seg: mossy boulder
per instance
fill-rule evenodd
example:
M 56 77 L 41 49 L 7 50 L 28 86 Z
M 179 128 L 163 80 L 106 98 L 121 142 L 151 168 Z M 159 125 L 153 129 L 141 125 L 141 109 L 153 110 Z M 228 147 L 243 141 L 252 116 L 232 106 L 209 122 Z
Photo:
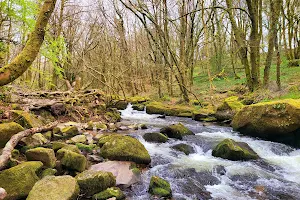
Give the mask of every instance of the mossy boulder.
M 75 136 L 79 134 L 79 131 L 77 127 L 75 126 L 68 126 L 66 127 L 65 127 L 61 129 L 61 134 L 65 137 L 70 137 Z
M 166 135 L 170 138 L 182 139 L 184 136 L 189 135 L 194 135 L 194 133 L 183 125 L 184 124 L 179 123 L 178 124 L 174 124 L 163 128 L 160 130 L 160 132 Z
M 47 176 L 36 183 L 30 192 L 26 200 L 76 200 L 78 196 L 80 191 L 76 179 L 70 176 Z
M 182 143 L 180 144 L 179 144 L 172 146 L 172 148 L 178 151 L 180 151 L 186 154 L 187 155 L 192 154 L 190 153 L 195 153 L 195 152 L 192 146 Z
M 123 110 L 127 108 L 128 102 L 125 100 L 114 100 L 112 104 L 113 109 L 114 108 L 117 108 L 119 110 Z
M 145 107 L 145 105 L 143 104 L 133 104 L 132 107 L 134 110 L 140 111 L 144 111 Z
M 47 167 L 54 168 L 56 163 L 56 159 L 54 151 L 51 149 L 39 147 L 38 148 L 32 149 L 27 150 L 26 153 L 26 157 L 28 161 L 40 161 Z
M 47 176 L 54 176 L 57 172 L 57 170 L 56 169 L 48 168 L 44 170 L 43 170 L 40 176 L 42 178 L 46 177 Z
M 150 182 L 148 192 L 153 195 L 160 197 L 172 198 L 172 191 L 169 182 L 157 176 L 152 176 Z
M 186 116 L 189 112 L 192 116 L 193 108 L 187 106 L 181 105 L 171 105 L 159 102 L 152 102 L 146 105 L 146 113 L 151 114 L 158 114 L 170 116 L 178 116 L 184 112 Z
M 81 152 L 79 148 L 75 145 L 68 145 L 64 146 L 60 149 L 67 150 L 80 154 Z
M 110 188 L 109 188 L 99 193 L 94 195 L 93 198 L 93 200 L 106 200 L 111 198 L 115 198 L 117 200 L 121 200 L 125 199 L 125 195 L 124 194 L 121 190 L 120 188 L 116 187 L 112 187 Z
M 151 133 L 147 133 L 143 135 L 143 137 L 147 142 L 151 142 L 164 143 L 168 141 L 168 137 L 165 135 L 161 133 L 155 132 Z
M 132 161 L 138 164 L 149 164 L 151 161 L 150 155 L 142 143 L 141 143 L 136 139 L 129 136 L 117 135 L 109 135 L 99 139 L 99 143 L 98 143 L 101 148 L 100 151 L 100 156 L 111 160 L 128 161 Z
M 243 142 L 237 142 L 231 139 L 226 139 L 221 142 L 213 149 L 212 154 L 213 156 L 235 161 L 242 160 L 249 160 L 256 159 L 260 158 L 258 156 L 248 144 Z
M 30 162 L 25 162 L 20 164 L 16 166 L 0 172 L 0 188 L 4 188 L 7 192 L 7 196 L 4 200 L 13 200 L 25 198 L 29 193 L 34 185 L 39 179 L 37 175 L 38 171 L 40 170 L 43 165 L 43 163 L 38 161 L 32 161 Z
M 116 180 L 112 173 L 111 172 L 95 171 L 85 171 L 79 174 L 75 177 L 79 185 L 80 189 L 85 196 L 91 196 L 104 190 L 110 187 L 111 187 L 115 186 L 116 182 Z
M 108 121 L 112 123 L 119 122 L 121 120 L 121 116 L 119 111 L 111 109 L 113 110 L 110 111 L 105 113 L 104 116 L 106 119 Z
M 69 140 L 69 143 L 73 144 L 78 143 L 86 143 L 87 139 L 88 138 L 84 135 L 77 135 L 73 137 Z
M 22 126 L 17 123 L 13 122 L 9 122 L 11 123 L 4 123 L 0 124 L 0 148 L 3 148 L 8 141 L 9 141 L 11 137 L 19 132 L 23 131 L 24 130 Z
M 139 96 L 133 96 L 135 97 L 131 97 L 127 99 L 129 103 L 130 102 L 133 104 L 137 104 L 144 103 L 151 100 L 149 99 L 151 98 Z
M 68 169 L 75 170 L 81 172 L 85 170 L 87 163 L 86 157 L 78 153 L 65 149 L 61 148 L 63 149 L 61 149 L 57 151 L 57 157 L 61 162 L 62 166 L 66 167 Z
M 288 144 L 299 147 L 300 145 L 300 100 L 288 99 L 275 101 L 266 102 L 255 104 L 243 107 L 235 116 L 231 124 L 234 130 L 241 132 L 243 134 L 261 138 L 277 142 L 280 142 Z
M 92 129 L 101 130 L 107 130 L 107 125 L 105 123 L 99 122 L 95 122 L 91 121 L 87 123 L 87 128 L 85 129 L 90 130 L 94 130 Z
M 22 143 L 28 147 L 31 148 L 43 145 L 48 143 L 49 142 L 46 137 L 42 134 L 40 133 L 36 133 L 31 136 L 27 137 L 21 139 L 21 143 Z
M 22 127 L 27 128 L 40 127 L 44 125 L 44 123 L 36 116 L 30 113 L 23 111 L 17 110 L 13 110 L 11 111 L 15 122 L 21 125 Z
M 57 151 L 62 148 L 68 145 L 69 144 L 67 144 L 63 142 L 55 141 L 57 142 L 52 142 L 52 149 L 55 151 Z
M 219 121 L 232 120 L 235 114 L 245 106 L 240 102 L 238 97 L 236 96 L 231 96 L 233 97 L 229 97 L 225 99 L 224 99 L 223 103 L 218 107 L 216 112 L 215 115 L 215 116 Z
M 76 143 L 76 145 L 78 148 L 79 149 L 82 151 L 89 152 L 87 153 L 92 153 L 94 149 L 98 148 L 97 147 L 97 145 L 95 144 L 90 144 L 88 145 L 80 143 Z

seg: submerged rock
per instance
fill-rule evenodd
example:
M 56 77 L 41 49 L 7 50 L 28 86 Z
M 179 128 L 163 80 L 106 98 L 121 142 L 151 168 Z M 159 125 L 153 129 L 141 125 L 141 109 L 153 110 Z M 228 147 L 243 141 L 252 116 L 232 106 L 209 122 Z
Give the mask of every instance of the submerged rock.
M 141 143 L 136 139 L 129 136 L 117 135 L 109 135 L 103 137 L 99 139 L 99 143 L 98 143 L 101 148 L 100 152 L 100 156 L 111 160 L 128 161 L 132 161 L 138 164 L 149 164 L 151 161 L 150 155 L 142 143 Z
M 41 161 L 44 165 L 44 166 L 52 168 L 55 167 L 56 161 L 56 159 L 54 151 L 51 149 L 50 149 L 39 147 L 40 148 L 31 149 L 26 151 L 26 156 L 27 160 L 32 161 Z
M 111 172 L 97 171 L 85 171 L 79 174 L 75 177 L 79 185 L 80 189 L 85 196 L 91 196 L 104 190 L 110 187 L 115 186 L 116 182 L 115 178 Z
M 134 163 L 130 162 L 120 161 L 109 161 L 105 162 L 97 164 L 91 166 L 89 170 L 96 171 L 104 171 L 111 172 L 116 178 L 116 185 L 121 185 L 127 187 L 131 186 L 131 185 L 140 181 L 140 173 L 136 173 L 136 171 L 132 167 Z
M 44 125 L 44 123 L 34 115 L 30 113 L 24 111 L 16 110 L 12 110 L 12 113 L 15 120 L 14 121 L 22 126 L 22 127 L 27 128 L 40 127 Z
M 57 151 L 57 155 L 58 159 L 60 159 L 62 165 L 69 169 L 74 170 L 81 172 L 85 170 L 87 162 L 86 157 L 78 153 L 76 153 L 72 151 L 65 149 L 61 148 L 63 149 L 61 149 Z
M 178 124 L 174 124 L 167 127 L 162 128 L 160 131 L 162 133 L 166 135 L 171 138 L 181 139 L 184 137 L 182 136 L 190 135 L 194 135 L 194 133 L 183 125 L 184 124 L 179 123 Z
M 170 185 L 167 181 L 157 176 L 152 176 L 151 178 L 149 187 L 148 192 L 153 195 L 161 197 L 165 197 L 170 198 L 172 197 L 172 193 Z
M 219 121 L 232 120 L 234 116 L 238 111 L 244 107 L 244 105 L 239 101 L 237 96 L 231 96 L 233 97 L 229 97 L 224 100 L 221 106 L 218 107 L 216 112 L 215 115 L 215 116 Z
M 187 155 L 192 154 L 190 153 L 195 153 L 195 152 L 192 146 L 182 143 L 180 144 L 178 144 L 171 147 L 174 149 L 180 151 L 186 154 Z
M 241 142 L 235 142 L 234 140 L 230 139 L 226 139 L 221 142 L 213 149 L 212 154 L 213 156 L 235 161 L 242 160 L 246 160 L 257 159 L 259 158 L 257 154 L 251 149 L 247 143 Z
M 239 111 L 235 116 L 232 122 L 232 126 L 234 130 L 241 132 L 243 134 L 262 138 L 273 141 L 280 142 L 288 144 L 295 146 L 300 146 L 300 100 L 287 99 L 283 100 L 275 101 L 255 104 L 246 106 Z
M 168 137 L 165 135 L 161 133 L 155 132 L 153 133 L 147 133 L 143 135 L 143 137 L 147 142 L 151 142 L 164 143 L 168 141 Z
M 79 195 L 79 187 L 76 180 L 73 177 L 69 176 L 47 176 L 36 183 L 30 192 L 26 200 L 76 200 L 78 195 Z
M 25 162 L 9 169 L 0 172 L 0 188 L 4 188 L 6 190 L 7 194 L 6 200 L 12 200 L 25 198 L 27 196 L 34 185 L 39 179 L 39 178 L 36 173 L 40 170 L 43 165 L 42 162 L 34 161 L 30 161 L 32 162 Z
M 10 139 L 13 135 L 24 130 L 22 126 L 17 123 L 13 122 L 9 122 L 11 123 L 4 123 L 0 124 L 0 148 L 3 148 L 5 145 Z
M 109 188 L 99 193 L 94 195 L 93 198 L 93 200 L 106 200 L 111 198 L 115 198 L 116 200 L 120 200 L 125 199 L 125 195 L 124 194 L 120 189 L 121 188 L 114 187 L 110 187 L 112 188 Z

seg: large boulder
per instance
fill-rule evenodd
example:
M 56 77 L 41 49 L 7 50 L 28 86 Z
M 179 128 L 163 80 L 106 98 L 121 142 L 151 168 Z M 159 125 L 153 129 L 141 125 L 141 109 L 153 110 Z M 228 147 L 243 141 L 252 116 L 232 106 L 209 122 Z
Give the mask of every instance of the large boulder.
M 32 149 L 27 150 L 26 152 L 26 156 L 27 160 L 32 161 L 40 161 L 47 167 L 54 168 L 56 164 L 56 159 L 54 151 L 51 149 L 39 147 L 38 148 Z
M 232 120 L 234 116 L 238 111 L 244 107 L 244 105 L 239 101 L 237 96 L 231 96 L 233 97 L 229 97 L 225 99 L 224 99 L 223 103 L 218 107 L 216 111 L 215 116 L 219 121 Z
M 226 139 L 221 142 L 213 149 L 212 154 L 213 156 L 235 161 L 242 160 L 249 160 L 256 159 L 260 158 L 258 156 L 248 144 L 243 142 L 237 142 L 231 139 Z
M 75 177 L 79 185 L 80 189 L 85 196 L 91 196 L 104 190 L 110 187 L 111 187 L 115 186 L 116 182 L 116 180 L 112 173 L 111 172 L 97 171 L 85 171 L 79 174 Z
M 125 199 L 125 195 L 124 194 L 121 190 L 121 189 L 116 187 L 113 187 L 109 188 L 99 193 L 94 195 L 93 198 L 93 200 L 105 200 L 114 198 L 116 200 L 120 200 Z
M 300 100 L 287 99 L 283 100 L 269 102 L 265 102 L 246 106 L 239 111 L 235 116 L 231 124 L 234 130 L 241 132 L 243 134 L 261 138 L 273 141 L 280 142 L 296 146 L 300 146 Z
M 57 151 L 57 156 L 58 158 L 61 162 L 62 166 L 63 166 L 69 169 L 74 170 L 81 172 L 85 170 L 87 163 L 86 157 L 78 153 L 76 153 L 70 150 L 64 149 L 63 148 Z
M 44 125 L 44 123 L 36 116 L 28 112 L 17 110 L 12 110 L 12 114 L 15 120 L 14 121 L 22 126 L 22 127 L 27 128 L 40 127 Z
M 190 118 L 192 115 L 193 109 L 188 106 L 180 105 L 171 105 L 159 102 L 152 102 L 146 105 L 146 113 L 151 114 L 158 114 L 170 116 L 183 116 L 183 112 L 186 117 L 187 113 Z
M 161 133 L 155 132 L 151 133 L 147 133 L 143 135 L 143 137 L 145 140 L 145 141 L 149 142 L 164 143 L 168 141 L 168 137 L 165 135 Z
M 11 123 L 4 123 L 0 124 L 0 148 L 3 148 L 5 145 L 10 139 L 13 135 L 24 130 L 22 126 L 17 123 L 13 122 L 9 122 Z
M 194 133 L 183 125 L 184 124 L 179 123 L 178 124 L 174 124 L 163 128 L 160 130 L 160 132 L 166 135 L 171 138 L 181 139 L 184 137 L 182 136 L 190 135 L 194 135 Z
M 77 183 L 76 179 L 70 176 L 47 176 L 42 179 L 36 183 L 30 192 L 26 200 L 76 200 L 79 194 L 79 187 Z
M 157 176 L 152 176 L 150 182 L 148 192 L 153 195 L 161 197 L 171 198 L 172 197 L 172 193 L 171 188 L 169 182 Z
M 43 165 L 42 162 L 36 161 L 33 161 L 29 162 L 25 162 L 16 166 L 0 172 L 0 188 L 4 188 L 6 190 L 7 194 L 5 200 L 13 200 L 25 198 L 27 196 L 34 185 L 39 179 L 39 178 L 36 173 L 40 170 Z
M 142 143 L 141 143 L 136 139 L 129 136 L 119 135 L 109 135 L 101 138 L 100 139 L 98 143 L 101 148 L 100 151 L 100 156 L 112 160 L 126 161 L 130 161 L 134 162 L 138 164 L 149 164 L 151 161 L 150 155 Z
M 140 173 L 135 170 L 137 169 L 132 167 L 136 163 L 121 161 L 106 161 L 108 162 L 99 163 L 91 166 L 89 170 L 96 171 L 102 171 L 111 172 L 116 178 L 116 185 L 122 185 L 122 187 L 128 187 L 135 183 L 136 183 L 140 181 Z

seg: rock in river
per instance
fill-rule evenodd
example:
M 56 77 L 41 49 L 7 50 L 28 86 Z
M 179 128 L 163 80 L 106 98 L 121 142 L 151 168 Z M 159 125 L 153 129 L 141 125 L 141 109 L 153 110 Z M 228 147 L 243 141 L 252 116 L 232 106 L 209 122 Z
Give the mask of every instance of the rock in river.
M 147 133 L 143 135 L 143 137 L 147 142 L 151 142 L 164 143 L 168 141 L 168 137 L 165 135 L 161 133 L 155 132 L 151 133 Z
M 194 135 L 194 133 L 183 125 L 184 124 L 179 123 L 178 124 L 174 124 L 167 127 L 162 128 L 160 131 L 162 133 L 166 135 L 171 138 L 181 139 L 184 137 L 182 136 L 190 135 Z
M 172 193 L 169 182 L 157 176 L 152 176 L 154 177 L 151 177 L 150 183 L 148 191 L 150 194 L 155 195 L 161 197 L 165 197 L 169 198 L 172 197 Z

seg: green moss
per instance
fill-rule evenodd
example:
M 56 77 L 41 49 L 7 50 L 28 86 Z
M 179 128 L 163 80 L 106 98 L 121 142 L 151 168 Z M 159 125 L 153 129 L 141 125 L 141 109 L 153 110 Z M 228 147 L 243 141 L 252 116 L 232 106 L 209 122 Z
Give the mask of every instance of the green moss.
M 32 161 L 41 161 L 44 165 L 44 166 L 52 168 L 55 167 L 56 163 L 56 159 L 54 151 L 52 149 L 42 148 L 43 147 L 39 147 L 37 148 L 28 150 L 27 152 L 26 150 L 26 156 L 27 160 Z
M 39 179 L 36 173 L 40 170 L 43 165 L 42 162 L 39 162 L 33 161 L 31 162 L 25 162 L 9 169 L 0 172 L 0 188 L 2 187 L 3 188 L 7 191 L 8 195 L 7 194 L 6 200 L 10 200 L 26 198 L 26 197 L 34 185 Z
M 143 137 L 146 141 L 151 142 L 164 143 L 168 141 L 168 137 L 165 135 L 161 133 L 153 132 L 155 133 L 147 133 L 143 135 Z
M 76 200 L 79 194 L 79 187 L 76 181 L 73 177 L 69 176 L 47 176 L 41 180 L 36 183 L 30 192 L 26 200 Z
M 13 110 L 22 110 L 22 109 L 19 104 L 11 104 L 12 111 Z
M 119 112 L 115 110 L 108 112 L 106 112 L 104 116 L 108 121 L 112 123 L 119 122 L 121 120 L 121 116 Z
M 56 151 L 66 146 L 68 146 L 66 143 L 62 142 L 53 142 L 52 144 L 52 148 L 55 152 Z
M 93 198 L 93 200 L 104 200 L 109 199 L 114 197 L 117 199 L 115 200 L 120 200 L 125 199 L 125 195 L 124 194 L 120 189 L 121 188 L 113 187 L 111 188 L 109 188 L 99 193 L 94 195 Z
M 219 107 L 218 108 L 217 110 L 225 110 L 229 109 L 233 111 L 238 111 L 244 107 L 244 105 L 239 101 L 237 96 L 231 96 L 233 97 L 229 97 L 224 100 L 223 104 Z
M 111 160 L 127 161 L 131 161 L 135 162 L 139 164 L 148 164 L 152 161 L 149 154 L 142 143 L 141 143 L 136 139 L 129 136 L 117 135 L 110 135 L 100 138 L 98 145 L 101 147 L 100 154 L 103 158 L 107 158 Z
M 21 140 L 27 147 L 31 148 L 43 145 L 49 142 L 41 133 L 37 133 L 31 136 L 27 137 L 26 137 Z
M 81 143 L 76 143 L 76 145 L 81 151 L 85 151 L 90 153 L 94 152 L 92 151 L 98 146 L 95 144 L 86 145 Z
M 61 131 L 62 135 L 66 137 L 70 137 L 75 136 L 79 134 L 78 128 L 75 126 L 67 126 L 69 127 L 62 128 Z
M 11 111 L 15 120 L 14 121 L 22 126 L 22 127 L 27 128 L 40 127 L 44 125 L 44 123 L 34 115 L 30 113 L 23 111 L 17 110 L 13 110 Z
M 183 125 L 184 124 L 179 123 L 178 124 L 174 124 L 167 127 L 162 128 L 160 131 L 162 133 L 166 135 L 171 138 L 181 139 L 184 137 L 182 136 L 190 135 L 194 135 L 194 133 Z
M 185 113 L 185 114 L 194 112 L 192 111 L 195 109 L 188 106 L 174 105 L 170 105 L 165 103 L 157 102 L 152 102 L 148 104 L 147 104 L 146 108 L 146 112 L 149 114 L 159 114 L 163 115 L 164 114 L 170 116 L 177 116 L 181 113 Z
M 93 171 L 85 171 L 79 174 L 75 177 L 79 185 L 80 189 L 85 196 L 90 196 L 100 192 L 110 187 L 115 186 L 116 182 L 116 180 L 115 178 L 111 172 Z
M 48 168 L 44 170 L 43 170 L 40 176 L 42 178 L 46 177 L 47 176 L 54 176 L 57 172 L 57 170 L 56 169 Z
M 44 133 L 43 132 L 44 137 L 48 140 L 51 140 L 52 138 L 52 131 L 48 131 Z
M 180 151 L 186 154 L 187 155 L 191 154 L 189 153 L 193 153 L 195 152 L 192 146 L 186 144 L 180 143 L 182 144 L 178 144 L 171 147 L 174 149 Z
M 257 159 L 259 158 L 257 154 L 247 145 L 249 144 L 239 142 L 239 143 L 231 139 L 225 139 L 220 143 L 213 149 L 212 154 L 213 156 L 231 160 L 235 161 L 240 160 L 246 160 Z
M 10 139 L 13 135 L 24 130 L 23 127 L 18 124 L 14 122 L 9 122 L 11 123 L 4 123 L 0 124 L 0 148 L 3 148 L 5 145 Z
M 90 130 L 94 130 L 92 129 L 101 130 L 107 130 L 107 127 L 105 123 L 99 122 L 95 122 L 91 121 L 87 123 L 87 128 L 85 129 Z
M 60 159 L 62 165 L 69 169 L 75 170 L 81 172 L 85 170 L 87 163 L 86 157 L 82 155 L 69 150 L 63 149 L 63 148 L 57 151 L 57 155 L 58 159 Z
M 88 138 L 84 135 L 77 135 L 73 137 L 69 140 L 67 142 L 72 144 L 79 143 L 86 143 L 87 139 Z
M 134 110 L 140 111 L 144 111 L 145 107 L 145 105 L 141 104 L 133 104 L 132 107 Z
M 149 99 L 151 98 L 139 96 L 133 96 L 135 97 L 131 97 L 127 99 L 127 100 L 133 104 L 142 103 L 144 103 L 151 100 Z
M 165 197 L 170 198 L 172 197 L 172 193 L 170 185 L 167 181 L 157 176 L 152 176 L 151 178 L 149 187 L 148 192 L 153 195 L 155 195 L 161 197 Z

